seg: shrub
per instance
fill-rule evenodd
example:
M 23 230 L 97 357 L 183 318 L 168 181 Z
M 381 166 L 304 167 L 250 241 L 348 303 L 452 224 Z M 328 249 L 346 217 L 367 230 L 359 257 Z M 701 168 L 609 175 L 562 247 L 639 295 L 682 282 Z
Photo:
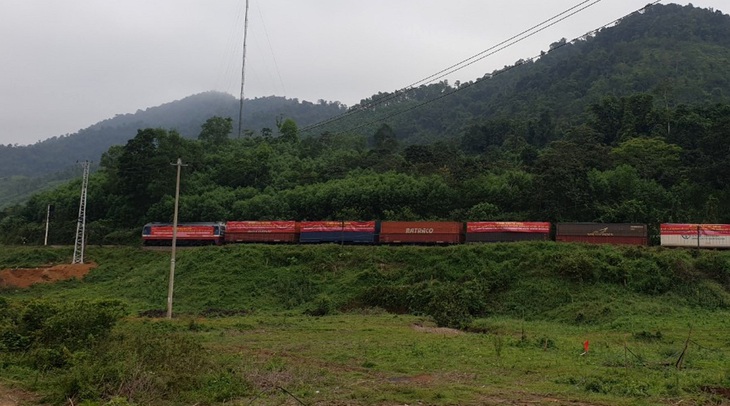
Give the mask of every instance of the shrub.
M 627 271 L 627 286 L 632 290 L 638 293 L 651 294 L 655 295 L 667 292 L 671 288 L 672 280 L 672 274 L 662 270 L 657 263 L 649 259 L 643 258 L 641 259 L 631 260 L 626 263 Z
M 109 399 L 116 397 L 122 397 L 134 403 L 151 404 L 157 400 L 171 398 L 183 392 L 202 388 L 208 379 L 207 375 L 212 371 L 208 355 L 199 342 L 191 336 L 169 331 L 163 323 L 145 323 L 140 325 L 127 325 L 114 331 L 105 341 L 99 343 L 88 353 L 77 353 L 71 362 L 71 366 L 60 382 L 59 394 L 64 399 L 73 399 L 79 401 Z M 227 391 L 222 389 L 215 393 Z
M 389 312 L 402 314 L 411 311 L 409 293 L 412 290 L 410 286 L 404 285 L 396 285 L 380 284 L 366 288 L 356 301 L 370 307 L 381 307 Z
M 703 252 L 701 256 L 694 262 L 697 269 L 709 277 L 721 284 L 726 288 L 730 288 L 730 260 L 724 255 L 708 252 Z
M 638 341 L 645 341 L 649 342 L 656 341 L 661 341 L 663 337 L 662 331 L 657 331 L 653 333 L 641 330 L 643 331 L 633 333 L 633 338 Z
M 556 265 L 558 269 L 558 273 L 565 278 L 574 281 L 584 283 L 590 283 L 599 279 L 600 275 L 600 268 L 603 264 L 597 259 L 593 253 L 581 250 L 570 251 L 561 256 Z
M 71 350 L 83 349 L 106 337 L 116 323 L 126 312 L 126 308 L 121 302 L 112 300 L 104 301 L 75 301 L 60 306 L 55 314 L 51 315 L 45 322 L 43 328 L 40 332 L 40 337 L 45 343 L 65 346 Z
M 323 316 L 328 315 L 334 313 L 335 309 L 334 304 L 332 300 L 328 295 L 324 294 L 319 294 L 314 300 L 311 306 L 305 312 L 305 314 L 313 316 Z
M 471 281 L 463 284 L 451 283 L 433 284 L 428 292 L 428 302 L 424 310 L 429 316 L 433 317 L 438 326 L 462 329 L 466 328 L 471 322 L 474 316 L 483 314 L 486 309 L 486 291 L 480 287 L 476 282 Z
M 112 300 L 100 301 L 74 301 L 62 304 L 38 300 L 18 305 L 13 308 L 7 307 L 0 317 L 0 347 L 8 351 L 18 352 L 30 349 L 38 350 L 33 353 L 34 363 L 41 369 L 63 365 L 59 360 L 68 358 L 60 355 L 63 351 L 70 352 L 86 348 L 105 338 L 119 319 L 126 313 L 124 305 L 120 302 Z

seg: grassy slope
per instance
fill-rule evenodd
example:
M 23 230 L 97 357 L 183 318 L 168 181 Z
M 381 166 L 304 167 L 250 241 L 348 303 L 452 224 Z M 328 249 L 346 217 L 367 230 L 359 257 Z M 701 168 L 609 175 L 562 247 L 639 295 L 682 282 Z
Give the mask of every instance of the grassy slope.
M 705 251 L 700 254 L 687 250 L 646 249 L 547 243 L 468 245 L 450 247 L 356 247 L 332 245 L 300 246 L 246 245 L 182 249 L 178 251 L 175 286 L 175 309 L 183 313 L 198 313 L 208 309 L 272 311 L 302 310 L 325 295 L 340 309 L 378 304 L 387 309 L 402 304 L 418 307 L 416 300 L 400 297 L 394 299 L 366 297 L 373 291 L 395 295 L 411 289 L 430 289 L 437 285 L 472 285 L 486 302 L 486 314 L 582 323 L 609 322 L 621 316 L 654 312 L 659 308 L 673 309 L 700 308 L 709 310 L 726 309 L 730 306 L 730 252 Z M 169 252 L 146 251 L 135 248 L 108 248 L 88 247 L 87 259 L 100 265 L 82 281 L 70 281 L 54 285 L 38 285 L 26 291 L 9 291 L 4 294 L 17 297 L 98 298 L 117 298 L 128 302 L 133 310 L 161 309 L 165 307 L 170 259 Z M 0 253 L 0 268 L 39 265 L 70 260 L 71 249 L 19 248 L 5 247 Z
M 307 403 L 356 404 L 406 403 L 449 404 L 524 400 L 544 403 L 553 398 L 594 403 L 651 404 L 685 399 L 698 402 L 720 400 L 702 387 L 729 387 L 727 321 L 729 305 L 730 253 L 607 247 L 543 243 L 478 245 L 448 247 L 235 246 L 195 248 L 178 251 L 175 305 L 177 314 L 194 314 L 210 309 L 248 310 L 249 316 L 214 319 L 195 319 L 185 316 L 175 324 L 204 341 L 216 360 L 242 375 L 252 388 L 243 405 L 259 394 L 266 404 L 286 401 L 287 395 L 274 387 L 284 387 L 305 399 Z M 7 298 L 121 298 L 135 311 L 165 308 L 169 253 L 144 251 L 133 248 L 89 248 L 88 257 L 101 265 L 83 280 L 2 293 Z M 485 312 L 468 326 L 488 334 L 430 334 L 413 328 L 414 323 L 433 325 L 422 307 L 413 315 L 394 315 L 370 309 L 370 305 L 419 308 L 418 292 L 433 291 L 438 286 L 457 286 L 486 293 Z M 37 265 L 70 259 L 70 249 L 6 248 L 0 252 L 0 267 Z M 324 298 L 336 308 L 351 310 L 336 316 L 317 318 L 302 316 L 302 312 L 316 307 Z M 674 368 L 689 333 L 691 344 L 682 369 Z M 583 340 L 591 341 L 589 356 L 580 356 Z

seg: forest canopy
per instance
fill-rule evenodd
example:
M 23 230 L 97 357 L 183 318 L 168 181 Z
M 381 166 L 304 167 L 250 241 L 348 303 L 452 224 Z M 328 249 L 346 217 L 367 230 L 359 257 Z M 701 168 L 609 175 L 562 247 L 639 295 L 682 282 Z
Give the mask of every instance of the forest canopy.
M 198 139 L 185 139 L 175 132 L 162 129 L 142 129 L 126 145 L 111 147 L 103 156 L 98 170 L 91 176 L 88 197 L 89 240 L 93 243 L 134 242 L 143 224 L 153 221 L 167 222 L 172 220 L 176 158 L 180 157 L 184 163 L 181 185 L 180 221 L 257 220 L 494 220 L 638 222 L 655 226 L 662 222 L 730 222 L 730 104 L 719 104 L 708 107 L 657 108 L 652 95 L 640 94 L 622 98 L 608 97 L 587 109 L 585 123 L 561 132 L 543 115 L 544 122 L 497 119 L 471 125 L 453 140 L 424 144 L 402 145 L 393 129 L 385 125 L 369 136 L 324 133 L 300 139 L 295 121 L 286 118 L 275 135 L 230 139 L 231 120 L 214 116 L 203 125 Z M 77 181 L 34 196 L 25 204 L 6 209 L 0 216 L 0 237 L 3 243 L 40 243 L 48 204 L 55 205 L 51 241 L 73 241 L 81 182 Z M 535 144 L 536 134 L 547 134 L 546 140 Z
M 122 130 L 127 144 L 108 146 L 90 180 L 88 200 L 89 241 L 93 243 L 136 242 L 142 225 L 152 221 L 166 222 L 172 219 L 176 159 L 183 160 L 180 221 L 287 219 L 296 220 L 500 220 L 639 222 L 655 227 L 660 222 L 730 223 L 730 69 L 730 16 L 715 11 L 675 5 L 657 5 L 623 19 L 622 23 L 575 42 L 560 41 L 538 60 L 525 61 L 470 83 L 434 83 L 400 93 L 380 93 L 347 110 L 337 103 L 296 103 L 297 113 L 268 118 L 272 124 L 233 137 L 234 120 L 228 115 L 209 114 L 194 132 L 187 127 L 184 135 L 168 126 L 146 126 L 133 131 L 130 116 Z M 54 205 L 50 242 L 63 243 L 73 241 L 78 212 L 80 179 L 32 196 L 27 202 L 0 211 L 0 244 L 41 243 L 48 205 Z M 23 191 L 33 183 L 12 177 L 7 186 Z M 315 128 L 310 123 L 335 115 L 342 117 Z M 318 116 L 303 118 L 307 109 Z

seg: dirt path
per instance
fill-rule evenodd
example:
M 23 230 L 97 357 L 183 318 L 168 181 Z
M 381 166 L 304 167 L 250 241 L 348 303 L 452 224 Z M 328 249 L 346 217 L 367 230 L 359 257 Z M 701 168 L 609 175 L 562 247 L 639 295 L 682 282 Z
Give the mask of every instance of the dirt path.
M 34 268 L 23 268 L 7 269 L 0 271 L 0 288 L 12 287 L 25 288 L 37 283 L 45 283 L 76 278 L 81 279 L 92 269 L 98 265 L 92 263 L 86 264 L 65 264 L 46 267 Z
M 0 406 L 15 406 L 38 405 L 39 398 L 37 395 L 18 389 L 10 388 L 0 383 Z

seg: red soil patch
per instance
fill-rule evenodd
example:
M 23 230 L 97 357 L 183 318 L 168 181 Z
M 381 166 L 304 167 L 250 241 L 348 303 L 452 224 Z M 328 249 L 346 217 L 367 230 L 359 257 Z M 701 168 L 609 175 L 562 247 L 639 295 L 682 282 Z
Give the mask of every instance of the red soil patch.
M 69 264 L 57 265 L 49 267 L 24 269 L 22 268 L 0 270 L 0 288 L 12 287 L 21 288 L 26 288 L 37 283 L 47 283 L 76 278 L 81 279 L 92 269 L 98 266 L 92 262 L 85 264 Z

